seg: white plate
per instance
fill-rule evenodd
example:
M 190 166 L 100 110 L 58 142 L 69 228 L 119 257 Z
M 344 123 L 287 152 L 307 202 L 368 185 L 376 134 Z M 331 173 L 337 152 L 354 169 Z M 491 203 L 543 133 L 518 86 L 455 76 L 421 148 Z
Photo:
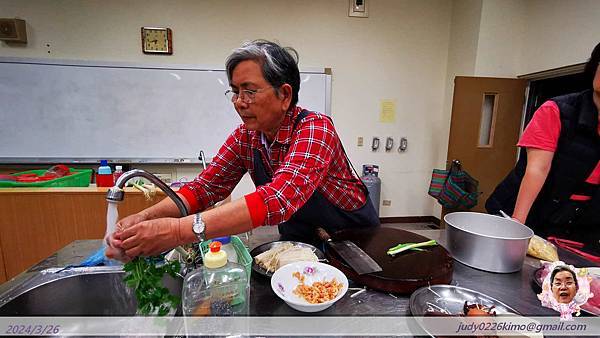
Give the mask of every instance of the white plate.
M 589 274 L 596 278 L 600 278 L 600 267 L 588 267 L 587 269 Z
M 271 278 L 271 286 L 276 295 L 286 302 L 289 306 L 299 311 L 308 312 L 316 312 L 324 310 L 332 305 L 344 296 L 348 289 L 348 280 L 344 274 L 336 268 L 330 265 L 318 262 L 301 261 L 288 264 L 278 269 Z M 304 285 L 311 285 L 315 282 L 331 281 L 334 277 L 338 283 L 342 283 L 342 288 L 334 299 L 321 303 L 313 304 L 308 302 L 304 299 L 293 292 L 295 288 L 299 285 L 299 280 L 292 275 L 296 272 L 300 272 L 304 277 Z

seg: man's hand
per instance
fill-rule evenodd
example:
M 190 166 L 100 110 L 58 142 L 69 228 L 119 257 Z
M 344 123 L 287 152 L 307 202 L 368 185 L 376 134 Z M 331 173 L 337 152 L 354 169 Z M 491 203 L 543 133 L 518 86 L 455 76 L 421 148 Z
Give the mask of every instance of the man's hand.
M 148 220 L 150 218 L 144 213 L 139 213 L 133 214 L 123 218 L 123 219 L 119 220 L 116 224 L 117 231 L 121 231 L 141 222 Z
M 120 246 L 128 257 L 147 256 L 154 256 L 184 243 L 181 232 L 181 225 L 180 218 L 158 218 L 160 219 L 149 220 L 134 224 L 120 231 L 115 232 L 115 240 L 120 241 Z
M 108 247 L 105 251 L 105 256 L 111 259 L 115 259 L 121 261 L 125 263 L 130 261 L 132 257 L 127 256 L 124 249 L 122 247 L 122 240 L 115 238 L 115 233 L 139 223 L 147 220 L 146 214 L 142 213 L 137 213 L 125 217 L 116 223 L 116 231 L 105 238 L 105 241 Z
M 106 237 L 105 240 L 107 247 L 105 251 L 105 256 L 110 259 L 115 259 L 121 261 L 125 263 L 129 262 L 132 258 L 127 256 L 125 252 L 122 247 L 122 242 L 115 237 L 115 233 L 112 233 Z
M 126 263 L 132 260 L 132 258 L 126 255 L 125 251 L 121 249 L 114 247 L 108 246 L 105 251 L 105 256 L 110 259 L 115 259 L 121 261 L 121 262 Z M 108 243 L 108 239 L 107 237 L 107 241 Z M 112 234 L 111 237 L 113 236 Z

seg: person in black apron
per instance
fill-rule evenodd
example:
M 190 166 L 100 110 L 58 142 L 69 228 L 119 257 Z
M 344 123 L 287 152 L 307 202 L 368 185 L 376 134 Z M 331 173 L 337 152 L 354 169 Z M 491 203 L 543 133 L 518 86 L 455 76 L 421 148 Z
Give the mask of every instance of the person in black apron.
M 193 181 L 186 184 L 177 192 L 189 215 L 183 217 L 173 201 L 166 199 L 138 213 L 126 217 L 117 224 L 118 231 L 108 237 L 107 257 L 125 260 L 138 256 L 152 256 L 181 245 L 248 231 L 253 227 L 265 225 L 278 225 L 281 239 L 318 244 L 316 228 L 321 227 L 331 234 L 341 229 L 356 228 L 373 228 L 379 225 L 379 218 L 368 195 L 368 191 L 349 161 L 329 119 L 316 113 L 311 113 L 297 106 L 300 83 L 300 75 L 297 65 L 297 53 L 293 50 L 265 40 L 254 40 L 235 50 L 226 61 L 226 69 L 230 87 L 224 94 L 230 100 L 243 123 L 231 133 L 208 167 Z M 211 208 L 229 195 L 246 172 L 250 173 L 258 190 L 230 202 Z M 327 167 L 307 160 L 329 160 L 324 158 L 317 158 L 321 153 L 332 158 Z M 293 167 L 294 173 L 285 172 L 291 168 L 285 168 L 276 174 L 272 168 L 280 168 L 280 162 Z M 289 145 L 290 140 L 295 146 L 307 148 L 291 151 Z M 308 116 L 305 125 L 300 122 Z M 266 150 L 265 143 L 271 143 Z
M 278 225 L 280 235 L 282 240 L 298 241 L 316 245 L 320 242 L 316 234 L 316 228 L 320 227 L 326 230 L 330 234 L 342 229 L 375 227 L 380 225 L 378 216 L 369 196 L 367 188 L 361 181 L 364 192 L 366 196 L 364 205 L 358 209 L 351 211 L 343 210 L 332 203 L 319 192 L 317 188 L 305 204 L 287 221 Z M 254 167 L 254 182 L 257 187 L 271 182 L 272 178 L 266 169 L 262 158 L 261 153 L 258 149 L 254 149 L 253 157 Z M 311 113 L 304 109 L 297 117 L 294 123 L 294 130 L 302 119 Z M 352 166 L 350 162 L 346 155 L 347 165 Z
M 545 150 L 541 147 L 527 146 L 528 155 L 521 157 L 516 166 L 496 188 L 486 202 L 486 208 L 489 213 L 497 214 L 502 210 L 533 229 L 535 233 L 543 237 L 553 237 L 579 242 L 585 244 L 583 250 L 600 256 L 600 185 L 597 179 L 600 166 L 600 113 L 600 43 L 594 49 L 584 71 L 590 88 L 581 92 L 559 96 L 552 98 L 539 108 L 534 118 L 543 116 L 545 121 L 550 120 L 544 110 L 553 105 L 557 107 L 560 120 L 558 137 L 555 151 Z M 534 141 L 545 140 L 535 128 L 533 132 L 525 132 L 523 137 L 535 134 Z M 552 124 L 529 124 L 535 127 L 553 125 Z M 551 131 L 543 130 L 550 135 Z

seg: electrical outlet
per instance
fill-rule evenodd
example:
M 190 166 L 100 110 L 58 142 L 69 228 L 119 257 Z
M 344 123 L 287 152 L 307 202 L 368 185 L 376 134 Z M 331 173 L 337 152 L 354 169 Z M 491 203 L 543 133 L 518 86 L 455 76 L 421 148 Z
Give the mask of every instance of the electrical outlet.
M 357 142 L 357 146 L 362 147 L 363 145 L 363 137 L 358 137 Z
M 382 203 L 383 206 L 391 206 L 391 200 L 383 200 Z
M 367 0 L 349 0 L 349 14 L 347 14 L 351 17 L 360 17 L 364 18 L 368 17 L 368 9 Z
M 377 151 L 379 147 L 380 143 L 380 139 L 377 137 L 373 137 L 372 142 L 372 151 Z
M 408 145 L 406 137 L 402 137 L 400 140 L 400 145 L 398 149 L 399 152 L 405 152 L 407 149 L 407 145 Z
M 394 139 L 391 137 L 387 137 L 386 139 L 385 148 L 386 152 L 388 152 L 392 150 L 394 142 Z

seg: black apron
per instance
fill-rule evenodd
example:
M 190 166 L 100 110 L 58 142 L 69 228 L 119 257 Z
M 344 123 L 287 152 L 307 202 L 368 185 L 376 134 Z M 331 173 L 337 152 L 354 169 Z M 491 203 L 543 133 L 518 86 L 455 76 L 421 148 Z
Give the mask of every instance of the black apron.
M 561 96 L 550 99 L 558 105 L 560 113 L 561 127 L 560 135 L 549 173 L 529 212 L 526 223 L 538 235 L 544 237 L 553 236 L 585 243 L 584 251 L 590 251 L 600 255 L 600 186 L 585 182 L 600 160 L 600 138 L 598 134 L 598 111 L 593 101 L 593 91 L 585 91 Z M 486 202 L 486 209 L 493 214 L 499 214 L 500 209 L 512 215 L 527 165 L 527 157 L 524 151 L 516 166 L 495 189 Z M 570 199 L 572 193 L 592 197 L 587 201 L 575 201 Z
M 278 229 L 282 240 L 297 241 L 311 244 L 319 246 L 320 242 L 316 234 L 316 227 L 322 227 L 330 234 L 342 229 L 353 228 L 362 228 L 375 227 L 380 225 L 379 218 L 369 197 L 367 188 L 361 181 L 365 195 L 365 204 L 361 207 L 352 211 L 343 210 L 332 203 L 325 197 L 321 193 L 316 190 L 302 207 L 298 209 L 288 221 L 279 224 Z M 264 166 L 260 151 L 253 148 L 254 183 L 257 187 L 271 182 L 272 178 Z M 294 123 L 294 129 L 303 118 L 310 114 L 308 110 L 302 110 L 298 115 Z M 345 157 L 350 167 L 352 165 L 347 156 Z

